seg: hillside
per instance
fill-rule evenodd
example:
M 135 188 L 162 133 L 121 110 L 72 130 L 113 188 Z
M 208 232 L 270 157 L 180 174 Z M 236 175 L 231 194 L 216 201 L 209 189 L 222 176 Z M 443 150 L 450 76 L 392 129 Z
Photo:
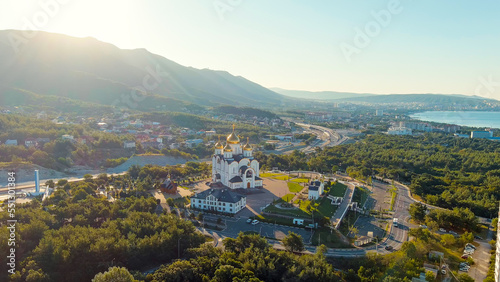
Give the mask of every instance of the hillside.
M 41 95 L 50 95 L 106 105 L 124 106 L 135 109 L 167 107 L 173 103 L 177 109 L 192 104 L 215 106 L 223 104 L 272 106 L 281 103 L 285 97 L 244 78 L 232 75 L 227 72 L 186 67 L 158 55 L 153 54 L 144 49 L 124 50 L 92 38 L 77 38 L 59 34 L 40 32 L 32 39 L 27 41 L 17 53 L 10 43 L 9 36 L 15 35 L 21 37 L 21 31 L 5 30 L 0 32 L 0 83 L 5 89 L 14 88 L 25 90 Z M 144 97 L 142 92 L 136 92 L 136 88 L 147 91 L 148 95 Z M 6 96 L 2 90 L 0 96 Z
M 484 101 L 497 101 L 477 96 L 470 96 L 458 94 L 452 94 L 448 95 L 442 94 L 385 94 L 355 93 L 327 91 L 317 92 L 297 90 L 289 90 L 277 88 L 271 88 L 271 90 L 283 95 L 293 98 L 323 100 L 329 100 L 333 102 L 351 102 L 377 104 L 407 103 L 450 104 L 464 104 L 473 105 L 481 103 Z

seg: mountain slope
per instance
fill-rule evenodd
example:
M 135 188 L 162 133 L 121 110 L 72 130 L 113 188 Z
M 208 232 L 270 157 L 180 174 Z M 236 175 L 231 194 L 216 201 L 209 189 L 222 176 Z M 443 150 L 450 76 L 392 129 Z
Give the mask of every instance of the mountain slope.
M 10 43 L 9 37 L 22 35 L 22 31 L 6 30 L 0 32 L 0 86 L 23 89 L 42 95 L 50 95 L 69 98 L 107 105 L 130 104 L 137 106 L 143 102 L 142 93 L 133 89 L 138 88 L 152 95 L 204 105 L 234 104 L 239 105 L 259 105 L 270 106 L 280 104 L 285 97 L 241 77 L 234 76 L 224 71 L 202 70 L 183 66 L 165 58 L 151 53 L 144 49 L 122 50 L 113 45 L 90 38 L 76 38 L 65 35 L 41 32 L 24 44 L 19 52 L 15 52 Z
M 360 93 L 339 92 L 329 91 L 322 91 L 318 92 L 299 90 L 290 90 L 278 88 L 269 88 L 273 91 L 280 94 L 290 97 L 295 98 L 308 99 L 327 100 L 331 100 L 351 98 L 362 97 L 373 96 L 376 94 Z
M 444 104 L 451 103 L 461 104 L 460 103 L 472 105 L 480 103 L 483 101 L 498 101 L 493 99 L 476 96 L 472 96 L 457 94 L 380 94 L 358 93 L 340 92 L 328 91 L 316 92 L 297 90 L 289 90 L 277 88 L 271 88 L 273 91 L 291 98 L 325 100 L 329 100 L 332 102 L 349 102 L 370 103 L 374 104 L 383 103 L 440 103 Z

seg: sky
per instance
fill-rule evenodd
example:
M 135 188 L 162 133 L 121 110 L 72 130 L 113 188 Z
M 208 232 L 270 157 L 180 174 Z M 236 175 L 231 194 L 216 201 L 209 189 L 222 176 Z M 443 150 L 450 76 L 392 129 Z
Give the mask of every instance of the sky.
M 471 1 L 452 0 L 383 0 L 347 1 L 325 0 L 310 1 L 284 0 L 149 0 L 138 1 L 126 0 L 1 0 L 0 5 L 0 29 L 35 29 L 81 37 L 93 37 L 125 49 L 143 48 L 186 66 L 228 71 L 234 75 L 239 75 L 267 87 L 315 91 L 332 91 L 382 94 L 431 93 L 476 95 L 500 99 L 500 0 Z

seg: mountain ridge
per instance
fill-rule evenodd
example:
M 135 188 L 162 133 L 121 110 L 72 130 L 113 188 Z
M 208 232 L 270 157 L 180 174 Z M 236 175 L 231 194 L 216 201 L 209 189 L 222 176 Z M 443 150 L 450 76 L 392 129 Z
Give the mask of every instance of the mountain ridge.
M 0 60 L 4 63 L 0 64 L 0 84 L 10 87 L 22 89 L 41 95 L 50 95 L 76 99 L 84 99 L 89 102 L 109 105 L 126 98 L 130 99 L 135 97 L 137 103 L 141 102 L 137 96 L 144 95 L 148 97 L 154 95 L 205 106 L 215 106 L 223 104 L 236 105 L 271 106 L 280 104 L 287 98 L 240 76 L 235 76 L 226 71 L 217 71 L 187 67 L 142 48 L 129 50 L 119 48 L 109 43 L 103 42 L 91 37 L 79 38 L 58 34 L 39 31 L 35 37 L 24 44 L 20 52 L 16 53 L 9 44 L 9 32 L 21 36 L 21 30 L 0 31 Z

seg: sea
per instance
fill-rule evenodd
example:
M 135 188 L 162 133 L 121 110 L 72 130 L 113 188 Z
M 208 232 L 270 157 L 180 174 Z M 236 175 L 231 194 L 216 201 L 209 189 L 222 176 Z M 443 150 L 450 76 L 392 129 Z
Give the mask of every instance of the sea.
M 434 122 L 451 124 L 455 124 L 463 126 L 491 128 L 500 128 L 500 112 L 486 111 L 427 111 L 411 114 L 410 117 L 417 120 Z

